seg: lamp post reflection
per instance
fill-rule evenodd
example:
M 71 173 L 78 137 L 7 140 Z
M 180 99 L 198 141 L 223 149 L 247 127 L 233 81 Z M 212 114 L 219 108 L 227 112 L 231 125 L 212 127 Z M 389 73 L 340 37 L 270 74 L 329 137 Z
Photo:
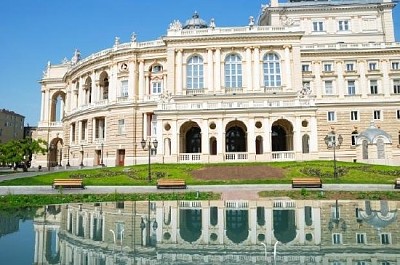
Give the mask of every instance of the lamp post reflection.
M 263 242 L 259 243 L 264 246 L 264 252 L 265 264 L 268 264 L 267 255 L 267 245 Z
M 142 245 L 145 246 L 155 246 L 156 244 L 156 240 L 154 234 L 158 227 L 158 224 L 156 218 L 150 218 L 150 207 L 151 203 L 152 202 L 148 201 L 148 213 L 147 217 L 142 217 L 141 221 L 140 226 L 142 233 Z

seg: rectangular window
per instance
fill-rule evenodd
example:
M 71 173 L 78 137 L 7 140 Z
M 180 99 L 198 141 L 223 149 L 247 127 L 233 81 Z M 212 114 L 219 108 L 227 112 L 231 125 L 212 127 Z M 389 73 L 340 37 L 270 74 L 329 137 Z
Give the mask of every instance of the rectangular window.
M 128 80 L 125 80 L 121 81 L 121 92 L 120 97 L 128 97 Z
M 400 110 L 398 110 L 397 109 L 396 114 L 397 119 L 400 119 Z
M 333 70 L 332 64 L 330 63 L 326 63 L 322 66 L 324 67 L 324 72 L 332 72 Z
M 346 63 L 346 71 L 351 72 L 351 71 L 355 71 L 355 67 L 353 66 L 356 65 L 352 62 L 348 62 L 350 63 Z
M 359 244 L 365 244 L 366 242 L 366 234 L 364 233 L 356 233 L 356 243 Z
M 118 119 L 118 134 L 120 135 L 125 134 L 125 123 L 124 119 L 120 119 L 119 121 Z
M 342 235 L 338 233 L 333 233 L 332 236 L 332 243 L 335 244 L 342 244 Z
M 309 72 L 310 70 L 310 65 L 308 64 L 303 64 L 302 67 L 302 72 Z
M 390 239 L 390 234 L 386 233 L 382 233 L 381 235 L 380 233 L 381 244 L 385 245 L 390 244 L 391 244 Z
M 327 120 L 330 121 L 335 121 L 336 120 L 335 117 L 335 112 L 333 111 L 329 111 L 327 114 Z
M 351 111 L 350 116 L 351 121 L 358 121 L 359 117 L 359 112 L 357 111 Z
M 121 244 L 124 237 L 124 223 L 120 222 L 118 222 L 114 225 L 116 225 L 115 234 L 116 240 L 120 241 L 115 243 Z
M 341 31 L 348 31 L 349 29 L 349 20 L 341 20 L 339 21 L 338 22 L 338 30 Z
M 95 121 L 95 138 L 98 139 L 104 139 L 105 133 L 105 119 L 103 118 L 96 118 Z
M 374 110 L 373 115 L 374 120 L 380 120 L 381 118 L 381 111 L 379 110 Z
M 369 70 L 372 71 L 378 70 L 378 63 L 376 62 L 369 62 L 368 65 Z
M 399 70 L 400 68 L 400 62 L 392 62 L 391 65 L 391 69 L 394 70 Z
M 353 80 L 349 80 L 347 81 L 348 95 L 354 95 L 356 94 L 355 87 L 355 81 Z
M 393 93 L 396 94 L 400 94 L 400 79 L 394 79 L 393 82 Z
M 333 95 L 333 82 L 330 80 L 326 80 L 328 81 L 324 81 L 325 94 L 328 95 Z
M 81 120 L 81 140 L 86 140 L 87 126 L 87 120 L 83 120 L 82 122 Z
M 339 207 L 333 206 L 331 206 L 331 219 L 339 219 L 340 217 L 340 207 L 338 206 Z
M 161 82 L 153 82 L 152 85 L 152 94 L 160 94 L 162 90 L 162 87 Z
M 76 140 L 75 136 L 76 134 L 76 127 L 75 123 L 72 123 L 71 126 L 71 143 L 74 143 Z
M 370 80 L 370 93 L 373 94 L 378 94 L 378 81 L 376 80 Z
M 324 26 L 323 22 L 313 22 L 313 31 L 315 32 L 319 32 L 324 31 Z

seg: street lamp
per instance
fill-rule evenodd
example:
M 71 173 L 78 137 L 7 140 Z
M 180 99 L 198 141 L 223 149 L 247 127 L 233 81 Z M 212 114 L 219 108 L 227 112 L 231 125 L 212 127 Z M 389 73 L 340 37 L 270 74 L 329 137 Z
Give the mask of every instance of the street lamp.
M 142 139 L 141 144 L 142 148 L 145 149 L 147 145 L 148 151 L 148 181 L 151 182 L 151 151 L 152 147 L 156 150 L 158 146 L 158 142 L 155 138 L 153 142 L 151 142 L 151 139 L 146 140 Z
M 54 144 L 53 143 L 48 146 L 47 157 L 48 167 L 48 171 L 50 171 L 51 165 L 51 152 L 52 152 L 54 148 Z M 56 159 L 57 161 L 57 156 Z
M 84 156 L 84 152 L 83 145 L 81 145 L 80 154 L 81 152 L 81 161 L 80 166 L 83 167 L 84 166 L 83 162 Z
M 70 165 L 69 159 L 70 151 L 70 147 L 68 144 L 67 149 L 67 162 L 66 166 L 69 167 Z
M 326 144 L 328 149 L 331 148 L 333 148 L 333 152 L 334 158 L 333 156 L 334 164 L 334 178 L 337 179 L 338 177 L 338 175 L 336 163 L 336 148 L 339 148 L 343 141 L 343 137 L 339 134 L 337 137 L 337 134 L 333 130 L 325 136 L 324 140 Z
M 103 155 L 104 143 L 101 143 L 101 163 L 100 164 L 103 168 L 105 166 L 103 160 Z

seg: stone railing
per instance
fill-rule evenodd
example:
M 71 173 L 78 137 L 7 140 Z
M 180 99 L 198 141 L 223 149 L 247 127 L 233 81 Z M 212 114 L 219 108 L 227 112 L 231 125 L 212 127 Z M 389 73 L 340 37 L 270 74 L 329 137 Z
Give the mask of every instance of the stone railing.
M 343 49 L 362 49 L 364 50 L 369 48 L 374 49 L 396 48 L 400 48 L 400 42 L 394 42 L 386 43 L 382 42 L 376 43 L 343 43 L 337 42 L 339 43 L 327 44 L 309 44 L 301 45 L 301 49 L 304 50 L 327 50 L 338 49 L 336 50 Z

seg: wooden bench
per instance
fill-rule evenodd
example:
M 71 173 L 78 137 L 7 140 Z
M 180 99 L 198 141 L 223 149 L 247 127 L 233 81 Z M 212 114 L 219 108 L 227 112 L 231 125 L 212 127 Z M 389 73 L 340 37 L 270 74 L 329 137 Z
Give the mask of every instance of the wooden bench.
M 320 178 L 296 178 L 292 179 L 292 188 L 322 188 L 322 182 Z
M 185 180 L 179 179 L 159 179 L 157 182 L 157 188 L 160 189 L 177 188 L 182 189 L 186 189 L 187 187 Z
M 394 187 L 396 189 L 400 189 L 400 178 L 398 178 L 395 180 Z
M 53 182 L 52 186 L 54 189 L 59 188 L 82 188 L 82 189 L 84 188 L 83 181 L 82 179 L 54 179 Z

